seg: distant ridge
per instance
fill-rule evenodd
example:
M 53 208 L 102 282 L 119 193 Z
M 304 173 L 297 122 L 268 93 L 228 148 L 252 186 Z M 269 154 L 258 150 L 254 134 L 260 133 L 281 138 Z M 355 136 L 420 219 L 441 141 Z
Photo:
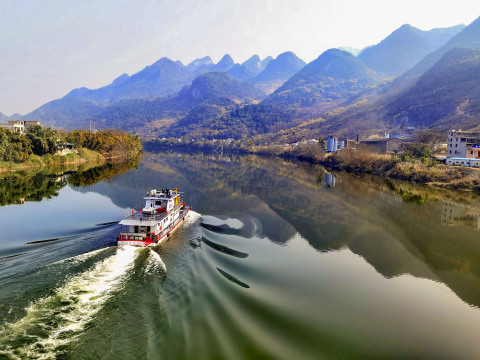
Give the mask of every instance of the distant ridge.
M 307 64 L 292 52 L 284 52 L 273 59 L 269 59 L 267 64 L 266 59 L 262 63 L 262 68 L 265 61 L 266 65 L 264 69 L 250 81 L 258 86 L 267 93 L 271 93 L 286 82 L 287 80 Z
M 444 54 L 456 47 L 473 48 L 480 48 L 480 17 L 473 22 L 452 38 L 444 45 L 439 48 L 435 51 L 427 55 L 412 68 L 403 75 L 401 76 L 402 80 L 418 76 L 424 73 L 438 61 L 439 61 Z
M 254 55 L 243 63 L 241 64 L 235 64 L 228 72 L 229 75 L 237 79 L 245 81 L 249 81 L 251 80 L 262 71 L 264 70 L 267 65 L 272 59 L 270 56 L 262 61 L 258 55 Z
M 210 69 L 209 72 L 225 72 L 227 71 L 235 65 L 234 61 L 230 55 L 226 53 L 219 62 Z
M 267 65 L 265 69 L 255 77 L 254 82 L 258 83 L 281 80 L 286 80 L 297 72 L 307 64 L 292 52 L 285 52 L 277 56 L 274 60 L 270 60 Z
M 426 72 L 418 80 L 415 85 L 385 106 L 387 119 L 396 126 L 431 127 L 444 129 L 457 128 L 469 129 L 480 125 L 480 49 L 462 48 L 454 48 L 448 52 Z
M 442 46 L 465 27 L 464 25 L 459 25 L 447 28 L 440 28 L 427 31 L 423 31 L 407 24 L 402 26 L 387 37 L 378 44 L 364 49 L 358 56 L 369 68 L 386 77 L 394 77 L 410 69 L 425 56 Z

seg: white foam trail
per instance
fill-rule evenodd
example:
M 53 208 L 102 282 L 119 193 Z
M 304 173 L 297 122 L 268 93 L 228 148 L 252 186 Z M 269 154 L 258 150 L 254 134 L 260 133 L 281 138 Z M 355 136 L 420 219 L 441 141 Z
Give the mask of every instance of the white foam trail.
M 165 264 L 162 260 L 160 256 L 156 251 L 152 250 L 150 250 L 149 257 L 147 261 L 147 264 L 145 268 L 147 274 L 154 268 L 158 266 L 162 269 L 165 274 L 167 270 Z
M 202 215 L 194 211 L 190 210 L 187 217 L 186 218 L 184 222 L 184 225 L 188 225 L 193 223 L 197 221 L 201 216 Z
M 55 358 L 55 349 L 59 346 L 70 342 L 79 335 L 84 327 L 102 307 L 105 302 L 109 299 L 113 292 L 119 289 L 123 282 L 126 272 L 133 267 L 136 253 L 140 249 L 127 246 L 118 247 L 115 254 L 98 263 L 91 269 L 73 277 L 63 286 L 55 291 L 53 295 L 40 299 L 26 309 L 27 315 L 15 323 L 5 325 L 0 331 L 0 337 L 4 340 L 13 340 L 18 337 L 27 335 L 35 327 L 40 327 L 47 333 L 47 337 L 42 337 L 21 349 L 9 349 L 20 358 L 51 359 Z M 57 323 L 57 327 L 47 325 L 53 322 Z

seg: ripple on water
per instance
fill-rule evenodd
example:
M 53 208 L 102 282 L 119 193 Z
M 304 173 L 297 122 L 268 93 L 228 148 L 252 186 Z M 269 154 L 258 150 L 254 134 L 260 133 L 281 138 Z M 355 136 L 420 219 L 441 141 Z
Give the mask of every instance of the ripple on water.
M 26 315 L 21 319 L 13 323 L 5 324 L 0 330 L 1 343 L 4 353 L 15 358 L 28 358 L 49 359 L 53 357 L 80 334 L 86 325 L 102 307 L 115 291 L 121 287 L 129 271 L 133 267 L 135 258 L 139 249 L 130 247 L 118 247 L 114 254 L 97 263 L 85 272 L 75 275 L 50 295 L 39 299 L 29 305 L 26 309 Z M 82 261 L 95 254 L 85 254 L 69 261 Z

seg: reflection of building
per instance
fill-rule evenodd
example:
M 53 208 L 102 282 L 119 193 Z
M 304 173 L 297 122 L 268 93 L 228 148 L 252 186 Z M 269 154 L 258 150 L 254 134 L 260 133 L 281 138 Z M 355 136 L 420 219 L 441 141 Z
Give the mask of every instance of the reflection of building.
M 448 140 L 446 158 L 447 156 L 446 163 L 449 165 L 459 165 L 480 167 L 480 132 L 459 131 L 451 130 L 448 135 Z
M 480 229 L 480 207 L 471 206 L 447 201 L 443 201 L 442 204 L 441 220 L 444 225 L 448 225 L 453 226 L 458 225 L 463 226 L 467 226 L 471 227 L 475 229 Z
M 325 175 L 325 179 L 327 187 L 335 187 L 335 183 L 336 181 L 335 176 L 329 173 L 326 173 Z

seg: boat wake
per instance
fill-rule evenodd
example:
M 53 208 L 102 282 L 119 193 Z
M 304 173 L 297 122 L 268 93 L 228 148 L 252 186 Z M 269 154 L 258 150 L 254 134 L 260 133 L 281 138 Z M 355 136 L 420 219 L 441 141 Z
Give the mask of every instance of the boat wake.
M 150 250 L 149 255 L 146 266 L 145 267 L 145 272 L 146 274 L 150 274 L 152 270 L 156 268 L 156 267 L 160 267 L 164 274 L 167 271 L 165 263 L 162 260 L 160 256 L 156 251 L 152 250 Z
M 3 349 L 0 349 L 0 354 L 12 358 L 20 358 L 47 359 L 56 358 L 62 352 L 66 345 L 80 335 L 85 327 L 111 296 L 122 287 L 130 269 L 134 266 L 135 259 L 140 249 L 127 246 L 117 248 L 113 255 L 97 263 L 90 269 L 71 278 L 62 286 L 54 290 L 52 294 L 33 302 L 25 309 L 26 315 L 17 322 L 4 325 L 0 330 L 0 337 Z M 80 260 L 86 258 L 89 254 L 79 255 Z
M 195 223 L 201 216 L 202 215 L 194 211 L 190 210 L 189 213 L 188 217 L 186 218 L 184 222 L 184 226 L 187 225 L 189 225 Z

